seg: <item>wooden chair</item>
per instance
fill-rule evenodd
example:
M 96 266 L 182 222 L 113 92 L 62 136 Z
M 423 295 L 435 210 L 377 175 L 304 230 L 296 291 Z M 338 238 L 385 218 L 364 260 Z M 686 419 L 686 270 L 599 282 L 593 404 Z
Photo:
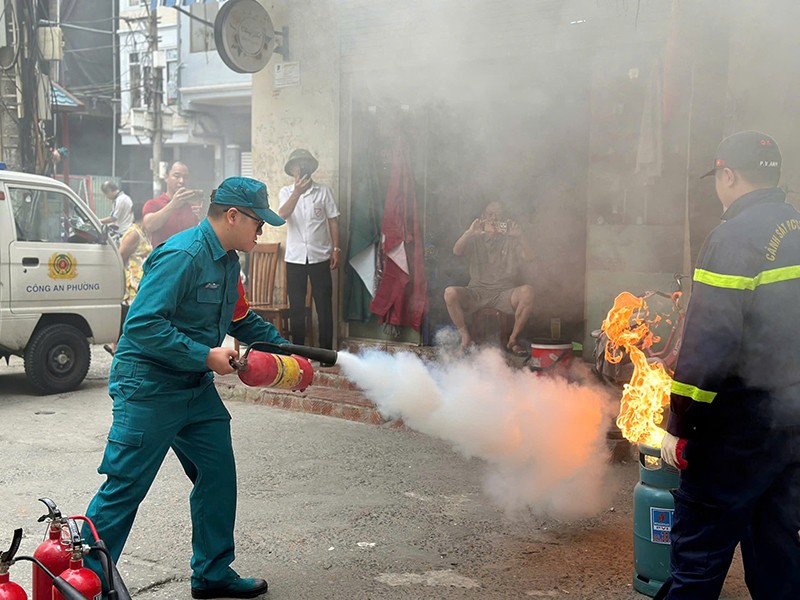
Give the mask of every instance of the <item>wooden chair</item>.
M 486 341 L 488 332 L 494 326 L 498 330 L 500 343 L 504 349 L 508 344 L 509 338 L 514 326 L 514 314 L 504 313 L 493 308 L 483 308 L 473 314 L 469 328 L 474 341 L 478 343 Z
M 275 299 L 275 283 L 279 260 L 280 242 L 258 243 L 250 253 L 247 286 L 247 292 L 251 310 L 275 326 L 282 337 L 286 337 L 289 329 L 289 308 L 286 296 L 286 290 L 284 284 L 282 298 Z
M 275 287 L 280 259 L 280 243 L 275 241 L 270 243 L 258 243 L 251 252 L 249 258 L 248 278 L 246 288 L 251 310 L 274 325 L 281 336 L 288 339 L 290 334 L 289 308 L 284 270 L 283 283 L 280 296 L 276 298 Z M 307 339 L 311 339 L 312 326 L 311 319 L 311 290 L 310 285 L 307 290 L 305 311 Z M 239 351 L 239 341 L 235 340 L 235 349 Z

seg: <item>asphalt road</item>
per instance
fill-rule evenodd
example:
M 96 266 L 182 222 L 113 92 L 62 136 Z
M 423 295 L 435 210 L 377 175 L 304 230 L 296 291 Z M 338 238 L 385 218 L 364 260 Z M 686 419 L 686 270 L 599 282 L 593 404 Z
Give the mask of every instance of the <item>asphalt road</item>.
M 567 523 L 526 514 L 508 515 L 492 504 L 483 490 L 484 463 L 458 455 L 444 442 L 416 433 L 237 402 L 230 403 L 239 482 L 236 569 L 244 576 L 264 576 L 270 583 L 270 599 L 420 599 L 551 598 L 597 600 L 645 599 L 632 590 L 632 490 L 639 476 L 634 461 L 612 467 L 607 476 L 613 499 L 599 516 Z M 0 545 L 5 549 L 15 527 L 26 529 L 21 552 L 31 553 L 42 538 L 43 526 L 35 521 L 45 508 L 36 499 L 48 495 L 68 514 L 82 513 L 102 479 L 96 472 L 112 413 L 105 387 L 109 361 L 101 348 L 94 348 L 93 367 L 81 390 L 59 396 L 30 396 L 19 359 L 0 369 Z M 119 566 L 136 600 L 189 598 L 190 529 L 188 503 L 190 487 L 175 458 L 170 454 L 140 511 Z M 747 599 L 738 563 L 729 578 L 725 600 Z M 23 562 L 12 567 L 11 577 L 29 589 L 30 565 Z

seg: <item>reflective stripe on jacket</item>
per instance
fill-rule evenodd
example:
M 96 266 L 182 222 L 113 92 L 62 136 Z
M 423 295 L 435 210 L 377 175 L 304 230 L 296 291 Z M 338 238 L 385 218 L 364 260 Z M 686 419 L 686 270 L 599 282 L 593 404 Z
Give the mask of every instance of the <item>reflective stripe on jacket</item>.
M 800 213 L 785 201 L 785 193 L 776 187 L 753 191 L 737 199 L 722 216 L 723 221 L 707 238 L 698 258 L 679 357 L 674 375 L 668 431 L 680 437 L 691 437 L 720 428 L 769 427 L 779 424 L 800 424 Z

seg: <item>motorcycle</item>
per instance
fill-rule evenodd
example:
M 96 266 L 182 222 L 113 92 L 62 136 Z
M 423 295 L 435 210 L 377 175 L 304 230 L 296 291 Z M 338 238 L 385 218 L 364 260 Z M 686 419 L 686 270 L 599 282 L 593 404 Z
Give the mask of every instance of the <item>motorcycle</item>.
M 649 362 L 661 362 L 669 374 L 673 374 L 682 340 L 686 302 L 683 282 L 688 276 L 680 274 L 674 275 L 675 289 L 669 293 L 658 290 L 646 291 L 639 296 L 645 303 L 646 311 L 636 317 L 644 320 L 653 335 L 653 344 L 648 347 L 640 347 Z M 600 328 L 590 334 L 595 340 L 593 370 L 604 383 L 622 389 L 630 380 L 633 373 L 633 365 L 627 355 L 620 356 L 621 350 L 611 345 L 608 336 Z M 618 362 L 610 362 L 606 353 L 608 348 L 614 358 L 619 358 Z

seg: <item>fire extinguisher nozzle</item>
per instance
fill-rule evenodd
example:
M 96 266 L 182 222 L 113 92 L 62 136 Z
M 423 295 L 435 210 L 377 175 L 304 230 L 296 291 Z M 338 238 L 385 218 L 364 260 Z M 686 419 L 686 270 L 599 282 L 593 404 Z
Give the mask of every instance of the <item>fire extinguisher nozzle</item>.
M 290 344 L 281 344 L 280 349 L 291 354 L 296 354 L 311 360 L 316 360 L 323 364 L 332 365 L 336 364 L 338 357 L 338 352 L 329 349 Z
M 280 344 L 275 344 L 268 342 L 255 342 L 248 347 L 248 352 L 252 349 L 260 348 L 272 352 L 289 355 L 295 354 L 310 360 L 316 360 L 323 364 L 331 365 L 336 364 L 338 357 L 338 353 L 333 350 L 288 343 Z

